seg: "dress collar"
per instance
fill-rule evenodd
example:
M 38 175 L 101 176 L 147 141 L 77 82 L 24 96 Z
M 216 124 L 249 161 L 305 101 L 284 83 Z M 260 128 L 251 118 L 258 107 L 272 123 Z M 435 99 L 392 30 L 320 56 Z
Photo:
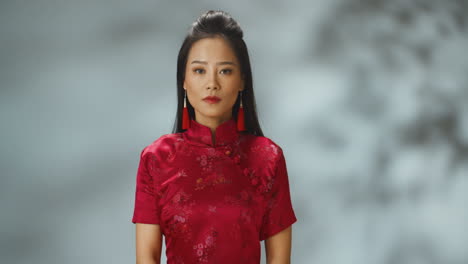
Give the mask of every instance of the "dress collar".
M 210 128 L 197 122 L 193 119 L 190 120 L 190 126 L 187 130 L 182 133 L 186 141 L 196 145 L 203 146 L 208 146 L 212 147 L 223 146 L 228 145 L 235 142 L 239 137 L 239 133 L 237 129 L 237 122 L 232 118 L 226 121 L 225 121 L 217 126 L 215 132 L 215 145 L 213 145 L 212 140 L 212 134 Z

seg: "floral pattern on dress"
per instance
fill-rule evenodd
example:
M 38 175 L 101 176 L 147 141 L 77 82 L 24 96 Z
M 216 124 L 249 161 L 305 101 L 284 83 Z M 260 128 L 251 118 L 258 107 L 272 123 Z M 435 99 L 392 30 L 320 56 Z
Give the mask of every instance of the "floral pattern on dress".
M 248 177 L 249 178 L 252 185 L 256 189 L 257 193 L 264 195 L 272 189 L 274 183 L 274 179 L 267 171 L 266 175 L 259 175 L 255 169 L 251 168 L 244 168 L 243 171 L 244 176 Z
M 223 184 L 228 184 L 232 183 L 232 179 L 229 179 L 224 176 L 224 174 L 220 173 L 215 173 L 208 177 L 203 178 L 203 177 L 196 178 L 194 190 L 202 190 L 208 187 L 213 187 L 214 185 Z
M 209 212 L 216 213 L 217 211 L 217 207 L 213 205 L 209 205 L 208 210 Z
M 189 221 L 193 214 L 193 207 L 195 203 L 192 198 L 192 194 L 187 194 L 184 190 L 180 190 L 172 196 L 170 200 L 172 205 L 173 211 L 175 212 L 172 218 L 164 228 L 164 233 L 171 236 L 175 237 L 179 237 L 188 242 L 192 239 L 192 226 L 191 221 Z
M 217 243 L 218 231 L 217 231 L 213 228 L 211 228 L 209 233 L 201 236 L 201 241 L 197 242 L 193 246 L 194 253 L 198 261 L 198 263 L 212 263 L 209 261 L 210 257 L 213 253 Z

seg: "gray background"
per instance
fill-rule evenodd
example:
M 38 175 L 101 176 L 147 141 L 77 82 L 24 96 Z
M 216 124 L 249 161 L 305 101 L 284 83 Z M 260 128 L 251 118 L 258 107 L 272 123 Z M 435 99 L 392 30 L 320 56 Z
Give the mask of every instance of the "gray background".
M 221 9 L 230 12 L 243 28 L 251 57 L 260 123 L 266 135 L 283 147 L 287 162 L 293 203 L 298 220 L 293 226 L 292 263 L 363 264 L 468 263 L 468 162 L 468 8 L 467 1 L 406 0 L 224 1 L 94 1 L 11 0 L 0 3 L 0 134 L 0 207 L 0 263 L 134 263 L 134 226 L 131 221 L 133 211 L 135 178 L 140 150 L 158 137 L 171 131 L 176 109 L 175 77 L 177 53 L 187 28 L 206 9 Z M 266 260 L 262 244 L 262 263 Z

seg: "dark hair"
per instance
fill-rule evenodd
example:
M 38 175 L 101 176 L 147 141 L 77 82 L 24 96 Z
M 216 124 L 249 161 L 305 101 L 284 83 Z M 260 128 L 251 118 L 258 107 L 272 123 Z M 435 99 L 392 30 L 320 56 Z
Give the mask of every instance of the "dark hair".
M 252 75 L 249 56 L 247 47 L 243 39 L 243 32 L 239 25 L 227 12 L 210 10 L 201 15 L 192 25 L 185 38 L 179 51 L 177 63 L 177 91 L 178 103 L 175 121 L 173 128 L 173 133 L 182 132 L 182 118 L 184 98 L 185 91 L 183 87 L 185 76 L 185 71 L 188 54 L 193 43 L 201 39 L 219 36 L 225 38 L 234 51 L 236 56 L 240 63 L 240 68 L 244 81 L 245 86 L 242 92 L 242 101 L 244 112 L 246 133 L 260 136 L 264 136 L 258 121 L 256 109 L 253 87 Z M 240 97 L 239 95 L 232 109 L 232 114 L 235 120 L 237 120 L 237 115 L 240 104 Z M 189 113 L 190 119 L 195 119 L 195 115 L 193 107 L 187 99 L 187 108 Z

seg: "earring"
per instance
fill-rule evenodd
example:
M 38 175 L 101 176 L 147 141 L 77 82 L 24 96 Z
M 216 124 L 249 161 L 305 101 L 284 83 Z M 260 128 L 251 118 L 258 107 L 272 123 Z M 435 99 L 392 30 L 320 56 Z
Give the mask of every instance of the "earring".
M 182 129 L 188 129 L 190 126 L 190 120 L 187 107 L 186 104 L 186 90 L 184 89 L 185 90 L 184 99 L 184 103 L 182 119 Z
M 240 131 L 245 131 L 246 129 L 245 130 L 244 112 L 242 101 L 242 89 L 240 92 L 240 106 L 238 111 L 237 120 L 237 130 Z

